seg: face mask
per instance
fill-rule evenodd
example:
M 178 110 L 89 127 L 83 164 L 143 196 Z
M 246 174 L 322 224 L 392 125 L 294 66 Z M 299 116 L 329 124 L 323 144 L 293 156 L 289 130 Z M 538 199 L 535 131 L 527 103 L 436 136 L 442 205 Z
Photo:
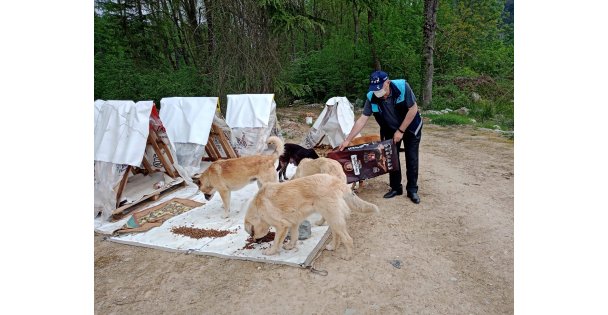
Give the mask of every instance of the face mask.
M 384 87 L 383 89 L 376 91 L 373 92 L 376 97 L 381 97 L 385 95 L 386 93 Z

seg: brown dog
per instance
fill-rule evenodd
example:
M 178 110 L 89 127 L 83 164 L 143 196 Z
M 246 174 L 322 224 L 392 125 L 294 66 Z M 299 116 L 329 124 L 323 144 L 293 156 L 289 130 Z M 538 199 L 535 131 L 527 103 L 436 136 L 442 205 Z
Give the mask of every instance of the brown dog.
M 274 165 L 283 151 L 283 143 L 281 139 L 275 136 L 268 137 L 267 143 L 274 145 L 275 149 L 272 155 L 256 155 L 216 161 L 211 164 L 208 169 L 200 175 L 199 190 L 204 193 L 206 199 L 210 200 L 214 193 L 218 191 L 222 199 L 224 208 L 224 217 L 228 217 L 230 209 L 230 199 L 231 191 L 238 190 L 242 188 L 253 181 L 257 181 L 260 188 L 263 183 L 278 182 L 277 176 Z
M 364 212 L 379 212 L 378 206 L 360 199 L 354 194 L 346 183 L 333 176 L 325 174 L 317 174 L 295 179 L 282 183 L 270 183 L 263 185 L 251 202 L 246 213 L 244 222 L 245 230 L 255 239 L 259 239 L 267 235 L 271 226 L 275 228 L 275 236 L 272 246 L 264 251 L 264 255 L 273 255 L 278 253 L 289 230 L 290 234 L 290 241 L 282 247 L 287 250 L 295 248 L 298 240 L 298 228 L 302 221 L 315 211 L 321 214 L 328 222 L 332 232 L 332 242 L 325 248 L 330 251 L 337 249 L 341 240 L 346 248 L 346 254 L 343 258 L 348 260 L 352 257 L 353 241 L 347 231 L 346 219 L 352 209 Z
M 370 134 L 372 135 L 363 135 L 350 141 L 349 146 L 352 146 L 367 143 L 380 141 L 381 140 L 380 135 L 374 134 Z M 352 184 L 352 189 L 355 190 L 359 190 L 363 188 L 363 184 L 364 182 L 365 181 L 361 180 L 358 182 L 356 182 Z
M 299 165 L 296 170 L 296 172 L 292 179 L 300 178 L 316 174 L 326 174 L 331 175 L 339 179 L 342 183 L 347 183 L 347 178 L 340 163 L 337 161 L 329 158 L 321 157 L 317 159 L 307 159 L 309 158 L 302 159 Z M 321 219 L 314 223 L 317 225 L 322 225 L 325 223 L 325 219 L 322 216 Z

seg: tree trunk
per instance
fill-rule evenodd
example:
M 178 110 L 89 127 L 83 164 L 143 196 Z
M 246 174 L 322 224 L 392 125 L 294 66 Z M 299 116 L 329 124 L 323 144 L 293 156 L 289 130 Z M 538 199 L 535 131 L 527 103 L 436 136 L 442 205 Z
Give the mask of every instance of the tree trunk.
M 381 70 L 381 66 L 377 53 L 373 38 L 372 25 L 374 18 L 374 13 L 372 9 L 368 7 L 368 41 L 371 48 L 373 67 L 376 70 Z
M 424 37 L 423 52 L 424 67 L 423 74 L 422 103 L 423 108 L 430 105 L 432 101 L 432 89 L 434 69 L 434 63 L 433 59 L 435 46 L 436 20 L 438 4 L 439 0 L 425 0 L 424 11 L 425 18 L 423 30 L 423 39 Z
M 188 23 L 190 26 L 190 32 L 193 39 L 194 45 L 194 52 L 196 56 L 193 57 L 199 58 L 199 52 L 198 54 L 199 49 L 203 46 L 202 29 L 199 29 L 199 23 L 198 10 L 197 5 L 198 1 L 192 0 L 188 0 L 183 2 L 184 9 L 187 19 Z
M 214 34 L 213 11 L 213 5 L 212 0 L 204 0 L 205 13 L 205 17 L 207 25 L 207 39 L 206 37 L 207 45 L 206 44 L 207 53 L 206 60 L 204 69 L 207 74 L 211 73 L 211 63 L 212 57 L 215 52 Z
M 357 2 L 356 0 L 352 0 L 353 4 L 352 10 L 353 10 L 354 30 L 354 41 L 355 51 L 357 50 L 356 49 L 359 37 L 360 30 L 359 15 L 360 10 L 358 9 Z

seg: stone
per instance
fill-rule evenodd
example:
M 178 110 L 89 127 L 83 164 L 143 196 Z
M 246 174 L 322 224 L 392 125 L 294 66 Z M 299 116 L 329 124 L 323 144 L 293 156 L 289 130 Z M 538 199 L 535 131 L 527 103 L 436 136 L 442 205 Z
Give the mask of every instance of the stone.
M 304 240 L 310 237 L 311 235 L 311 225 L 310 221 L 306 220 L 305 219 L 299 227 L 299 232 L 298 239 L 300 240 Z
M 455 111 L 457 113 L 463 115 L 468 115 L 469 113 L 469 109 L 465 107 L 461 107 L 461 108 Z
M 472 91 L 471 96 L 473 100 L 473 101 L 478 102 L 481 100 L 481 97 L 478 93 L 474 92 L 473 92 Z
M 392 266 L 398 269 L 400 269 L 402 264 L 401 260 L 394 260 L 390 261 L 390 262 Z

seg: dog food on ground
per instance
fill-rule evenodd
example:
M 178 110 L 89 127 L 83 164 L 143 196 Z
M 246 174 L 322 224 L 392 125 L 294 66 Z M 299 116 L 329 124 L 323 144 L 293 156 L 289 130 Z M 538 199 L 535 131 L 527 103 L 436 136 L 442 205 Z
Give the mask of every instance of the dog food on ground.
M 212 238 L 216 238 L 223 237 L 227 235 L 237 233 L 234 231 L 225 230 L 205 229 L 197 228 L 182 226 L 177 227 L 173 227 L 171 230 L 172 233 L 186 236 L 197 239 L 206 238 L 204 237 Z
M 257 241 L 250 236 L 246 241 L 247 242 L 245 246 L 241 249 L 253 249 L 255 243 L 266 243 L 271 242 L 274 240 L 275 234 L 274 232 L 269 232 L 267 235 L 257 240 Z

